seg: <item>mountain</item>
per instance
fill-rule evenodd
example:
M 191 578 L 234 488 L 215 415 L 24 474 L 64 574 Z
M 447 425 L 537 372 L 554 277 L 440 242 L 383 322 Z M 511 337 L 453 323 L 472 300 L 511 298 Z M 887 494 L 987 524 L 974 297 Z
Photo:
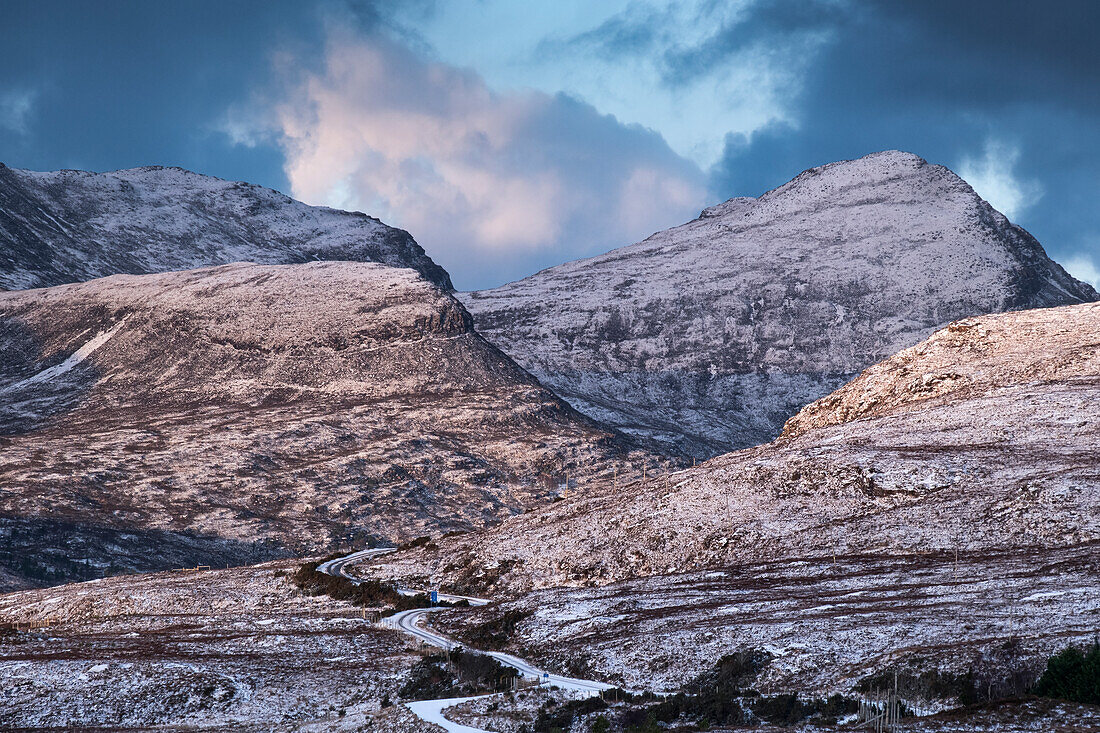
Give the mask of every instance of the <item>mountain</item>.
M 84 283 L 0 293 L 0 481 L 0 566 L 6 566 L 9 586 L 121 571 L 251 560 L 350 545 L 370 537 L 399 542 L 424 534 L 470 529 L 494 522 L 554 496 L 563 481 L 597 473 L 627 451 L 622 439 L 574 411 L 474 331 L 468 312 L 449 293 L 409 270 L 371 263 L 319 262 L 277 266 L 238 264 L 163 274 L 113 276 Z
M 1100 544 L 1100 437 L 1095 418 L 1100 409 L 1100 303 L 975 317 L 955 322 L 923 342 L 872 367 L 845 388 L 801 410 L 776 442 L 727 454 L 683 471 L 639 476 L 512 519 L 493 530 L 442 542 L 437 550 L 393 558 L 403 574 L 443 573 L 457 587 L 485 587 L 514 592 L 535 587 L 598 585 L 631 578 L 778 561 L 826 561 L 834 557 L 969 556 L 1041 552 Z
M 176 168 L 148 167 L 104 173 L 68 170 L 38 173 L 0 165 L 0 289 L 37 288 L 92 279 L 119 273 L 143 274 L 246 261 L 267 264 L 301 263 L 316 260 L 367 261 L 415 269 L 431 282 L 447 290 L 453 289 L 447 272 L 431 260 L 409 234 L 363 214 L 304 205 L 275 191 L 250 184 L 226 181 Z
M 703 211 L 698 219 L 600 256 L 561 265 L 499 288 L 460 295 L 484 335 L 582 412 L 681 455 L 709 456 L 771 440 L 797 409 L 841 386 L 866 367 L 921 340 L 944 324 L 971 315 L 1096 301 L 1097 292 L 1067 274 L 1029 233 L 1005 219 L 951 171 L 910 154 L 891 151 L 808 170 L 788 183 L 757 198 L 737 198 Z
M 629 471 L 622 461 L 617 480 L 594 482 L 581 494 L 510 519 L 495 527 L 389 555 L 381 568 L 351 568 L 365 575 L 400 577 L 410 584 L 433 582 L 500 600 L 488 607 L 433 613 L 432 624 L 472 645 L 490 643 L 547 667 L 635 688 L 646 686 L 672 691 L 706 677 L 719 664 L 755 657 L 762 668 L 750 686 L 761 693 L 796 692 L 805 698 L 881 690 L 896 680 L 907 706 L 933 712 L 971 700 L 1017 696 L 1041 675 L 1049 657 L 1071 644 L 1084 648 L 1095 640 L 1100 543 L 1100 303 L 965 318 L 866 370 L 855 381 L 798 412 L 775 442 L 723 455 L 682 471 Z M 999 724 L 990 721 L 945 726 L 944 730 L 995 730 Z M 1019 721 L 1005 729 L 1050 728 L 1052 721 Z

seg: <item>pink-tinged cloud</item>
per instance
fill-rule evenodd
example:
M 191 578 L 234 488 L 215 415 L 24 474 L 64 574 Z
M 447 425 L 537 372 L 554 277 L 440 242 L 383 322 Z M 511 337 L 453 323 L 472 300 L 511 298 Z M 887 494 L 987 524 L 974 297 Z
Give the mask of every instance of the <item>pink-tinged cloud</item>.
M 527 274 L 545 265 L 627 244 L 694 216 L 708 202 L 703 174 L 696 165 L 675 154 L 656 132 L 624 123 L 568 96 L 529 91 L 493 92 L 476 73 L 423 59 L 388 38 L 336 36 L 329 41 L 323 70 L 304 79 L 291 100 L 279 107 L 279 122 L 287 159 L 286 170 L 295 196 L 308 202 L 361 210 L 410 231 L 432 256 L 451 271 L 459 286 L 481 286 Z

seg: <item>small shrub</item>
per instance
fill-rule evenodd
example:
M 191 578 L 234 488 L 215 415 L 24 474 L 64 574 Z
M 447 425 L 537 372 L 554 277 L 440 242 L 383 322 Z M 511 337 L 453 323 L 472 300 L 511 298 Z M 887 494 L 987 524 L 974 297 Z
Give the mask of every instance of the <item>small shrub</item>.
M 626 733 L 660 733 L 661 729 L 653 712 L 649 713 L 644 722 L 639 725 L 626 727 Z
M 712 690 L 715 694 L 736 695 L 746 685 L 754 681 L 767 667 L 773 658 L 771 654 L 763 650 L 749 649 L 725 655 L 717 662 L 714 669 L 700 676 L 686 686 L 688 693 L 703 694 Z
M 387 608 L 398 611 L 416 608 L 425 608 L 431 606 L 428 594 L 418 594 L 414 596 L 407 596 L 400 593 L 394 584 L 375 580 L 366 580 L 354 582 L 343 577 L 328 575 L 317 570 L 319 563 L 309 562 L 300 567 L 291 578 L 295 585 L 309 595 L 327 595 L 335 600 L 351 602 L 354 606 Z
M 447 655 L 435 654 L 424 657 L 410 670 L 409 678 L 398 693 L 401 697 L 407 699 L 434 699 L 508 690 L 518 673 L 486 655 L 454 649 Z
M 421 536 L 402 544 L 397 548 L 400 550 L 404 550 L 422 547 L 429 549 L 436 549 L 436 545 L 434 544 L 429 536 Z
M 471 645 L 481 648 L 495 650 L 503 649 L 513 635 L 518 624 L 531 616 L 532 612 L 516 609 L 512 609 L 503 614 L 471 627 L 464 635 Z
M 770 697 L 762 697 L 755 701 L 752 706 L 753 713 L 763 720 L 767 722 L 782 726 L 787 726 L 797 724 L 811 715 L 816 711 L 812 705 L 807 705 L 800 701 L 797 695 L 791 694 L 782 694 Z
M 1070 646 L 1049 659 L 1045 670 L 1032 691 L 1036 695 L 1087 704 L 1100 704 L 1100 643 L 1094 643 L 1088 650 L 1083 652 L 1076 647 Z
M 534 724 L 534 733 L 551 733 L 556 729 L 569 730 L 577 718 L 607 709 L 607 704 L 599 696 L 580 700 L 572 700 L 564 703 L 559 706 L 552 700 L 548 701 L 539 712 Z
M 431 655 L 423 658 L 410 670 L 409 677 L 398 693 L 401 698 L 417 700 L 426 699 L 437 699 L 455 696 L 456 680 L 454 672 L 448 668 L 445 658 L 441 655 Z
M 836 724 L 840 718 L 859 712 L 859 703 L 855 700 L 843 696 L 839 694 L 834 694 L 826 700 L 824 704 L 819 711 L 821 722 L 830 725 Z

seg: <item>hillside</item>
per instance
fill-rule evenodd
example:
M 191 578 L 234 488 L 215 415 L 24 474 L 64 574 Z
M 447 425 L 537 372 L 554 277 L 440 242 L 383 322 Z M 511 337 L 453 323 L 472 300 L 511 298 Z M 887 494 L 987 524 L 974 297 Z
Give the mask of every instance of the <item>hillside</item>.
M 360 615 L 361 609 L 323 597 L 304 597 L 288 578 L 299 564 L 284 561 L 262 566 L 149 574 L 0 595 L 0 728 L 87 730 L 360 730 L 366 726 L 380 733 L 416 730 L 417 719 L 402 706 L 380 707 L 383 697 L 394 698 L 420 654 L 399 635 L 378 628 Z
M 1097 557 L 1080 551 L 1069 556 L 1033 555 L 964 559 L 957 573 L 946 563 L 884 559 L 835 564 L 776 563 L 729 572 L 646 579 L 596 589 L 540 591 L 500 606 L 448 610 L 432 615 L 433 623 L 468 632 L 496 613 L 520 614 L 513 642 L 557 669 L 573 669 L 651 689 L 676 689 L 732 650 L 768 648 L 771 658 L 753 686 L 764 694 L 795 691 L 805 700 L 833 690 L 853 697 L 858 679 L 901 661 L 904 699 L 925 712 L 955 703 L 944 698 L 967 681 L 948 672 L 973 669 L 983 690 L 1006 661 L 1031 670 L 1044 654 L 1071 641 L 1090 644 L 1095 627 L 1080 609 L 1081 591 L 1096 578 Z M 380 733 L 424 733 L 428 728 L 401 703 L 401 692 L 426 650 L 409 637 L 371 622 L 372 612 L 322 596 L 304 597 L 289 581 L 297 562 L 280 561 L 262 566 L 127 576 L 0 596 L 0 727 L 299 731 L 368 730 Z M 1032 733 L 1036 731 L 1095 731 L 1100 718 L 1098 707 L 1028 699 L 906 721 L 905 731 Z M 448 717 L 486 730 L 517 731 L 552 704 L 565 708 L 573 694 L 544 689 L 480 699 L 482 714 L 471 720 L 452 708 Z M 913 673 L 944 668 L 931 700 L 915 692 Z M 802 733 L 836 733 L 852 727 L 802 724 Z M 1006 647 L 1002 635 L 1013 628 L 1024 641 Z M 755 724 L 752 731 L 779 733 L 793 728 Z M 1046 571 L 1051 559 L 1058 563 L 1057 574 Z
M 414 269 L 441 288 L 452 289 L 448 274 L 430 259 L 409 234 L 363 214 L 309 206 L 274 191 L 250 184 L 226 181 L 176 168 L 148 167 L 104 173 L 70 170 L 39 172 L 15 169 L 0 164 L 0 289 L 26 289 L 83 281 L 119 273 L 142 274 L 248 261 L 265 264 L 300 263 L 317 260 L 367 261 Z
M 618 487 L 592 490 L 478 532 L 388 556 L 379 566 L 354 569 L 360 574 L 422 583 L 431 576 L 446 586 L 503 599 L 503 603 L 433 616 L 434 624 L 473 643 L 493 643 L 557 669 L 625 685 L 655 684 L 672 690 L 701 674 L 725 655 L 763 650 L 769 662 L 752 687 L 764 693 L 795 690 L 807 695 L 848 694 L 863 681 L 899 678 L 906 703 L 928 711 L 956 706 L 964 690 L 993 697 L 1017 695 L 1040 675 L 1048 657 L 1069 643 L 1087 645 L 1095 634 L 1100 532 L 1100 438 L 1094 418 L 1100 411 L 1100 303 L 967 318 L 867 370 L 850 385 L 802 410 L 774 443 L 724 455 L 683 471 L 640 476 L 620 468 Z M 987 729 L 973 720 L 952 730 Z
M 278 266 L 243 264 L 155 275 L 121 275 L 53 288 L 0 293 L 0 488 L 1 586 L 60 581 L 128 570 L 243 561 L 350 545 L 373 537 L 390 541 L 483 526 L 553 497 L 565 475 L 584 478 L 626 452 L 621 439 L 575 412 L 473 331 L 469 315 L 452 296 L 408 270 L 367 263 L 314 263 Z
M 630 479 L 614 491 L 591 493 L 515 518 L 493 530 L 441 543 L 439 554 L 421 553 L 393 559 L 393 572 L 409 575 L 444 571 L 458 587 L 488 587 L 507 592 L 534 586 L 599 585 L 623 579 L 769 560 L 842 556 L 1013 552 L 1078 546 L 1100 541 L 1100 439 L 1093 418 L 1100 410 L 1100 305 L 1089 304 L 970 318 L 951 325 L 919 345 L 877 364 L 846 388 L 807 407 L 789 423 L 787 434 L 770 444 L 724 455 L 685 471 Z
M 1098 299 L 1095 290 L 1067 275 L 1032 236 L 993 209 L 953 172 L 909 154 L 891 151 L 808 170 L 790 182 L 757 198 L 736 198 L 702 212 L 700 218 L 603 255 L 558 266 L 497 289 L 461 294 L 480 332 L 582 412 L 678 454 L 707 457 L 776 438 L 785 420 L 806 404 L 833 391 L 868 366 L 920 341 L 941 325 L 971 315 L 1078 303 Z

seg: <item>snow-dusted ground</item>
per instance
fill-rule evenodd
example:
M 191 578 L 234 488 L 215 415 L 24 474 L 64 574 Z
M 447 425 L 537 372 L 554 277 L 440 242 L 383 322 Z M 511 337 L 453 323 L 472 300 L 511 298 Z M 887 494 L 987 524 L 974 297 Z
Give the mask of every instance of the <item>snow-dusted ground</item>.
M 0 624 L 54 623 L 34 631 L 0 631 L 0 727 L 28 726 L 300 731 L 369 730 L 379 733 L 424 733 L 435 729 L 400 703 L 382 708 L 383 697 L 398 701 L 397 692 L 419 655 L 404 635 L 372 625 L 347 604 L 299 595 L 280 573 L 294 570 L 295 563 L 275 563 L 258 567 L 129 576 L 0 596 Z M 604 675 L 616 663 L 619 675 L 671 686 L 723 651 L 761 644 L 777 654 L 762 689 L 841 689 L 865 670 L 898 663 L 954 669 L 980 657 L 994 664 L 1006 661 L 997 644 L 1006 632 L 1021 638 L 1021 659 L 1052 645 L 1090 638 L 1080 631 L 1097 622 L 1088 597 L 1065 589 L 1087 586 L 1097 573 L 1095 552 L 960 559 L 959 567 L 932 558 L 840 559 L 837 563 L 780 563 L 669 578 L 652 578 L 603 588 L 543 591 L 500 608 L 448 610 L 455 629 L 517 606 L 535 611 L 519 628 L 514 643 L 558 666 L 585 664 Z M 1038 701 L 942 715 L 908 724 L 919 731 L 1090 731 L 1100 720 L 1097 708 Z M 447 718 L 475 729 L 513 731 L 530 722 L 549 696 L 564 702 L 570 693 L 524 690 L 514 696 L 497 695 L 447 709 Z M 861 644 L 875 652 L 861 657 L 856 653 Z
M 562 402 L 473 331 L 469 315 L 453 297 L 411 271 L 371 263 L 318 262 L 277 266 L 241 264 L 153 275 L 124 275 L 44 289 L 0 293 L 0 514 L 33 522 L 62 522 L 36 540 L 12 546 L 38 562 L 38 581 L 79 577 L 53 557 L 87 560 L 92 566 L 151 569 L 215 562 L 227 541 L 240 546 L 224 558 L 236 562 L 290 555 L 376 537 L 402 541 L 413 537 L 484 526 L 551 497 L 564 470 L 576 476 L 601 469 L 623 451 L 621 441 Z M 96 537 L 104 531 L 167 531 L 182 542 L 206 544 L 210 550 L 136 563 Z
M 305 598 L 278 572 L 293 572 L 297 564 L 121 577 L 0 596 L 0 623 L 53 622 L 49 627 L 27 632 L 0 631 L 0 727 L 154 727 L 265 730 L 388 730 L 411 733 L 426 729 L 401 706 L 380 707 L 385 695 L 395 700 L 406 672 L 420 656 L 402 635 L 378 628 L 360 617 L 359 609 L 321 597 Z
M 462 647 L 470 651 L 488 655 L 504 665 L 519 672 L 520 677 L 538 685 L 582 696 L 592 696 L 611 688 L 609 684 L 552 674 L 516 656 L 498 651 L 484 651 L 461 643 L 426 627 L 428 614 L 440 610 L 439 608 L 403 610 L 380 621 L 386 627 L 401 631 L 418 640 L 447 651 Z M 488 733 L 482 729 L 451 722 L 444 714 L 446 710 L 474 700 L 498 695 L 481 695 L 481 696 L 412 702 L 405 705 L 415 714 L 427 722 L 434 723 L 453 733 Z M 377 560 L 393 552 L 395 548 L 372 548 L 327 561 L 317 567 L 317 571 L 346 579 L 357 584 L 361 583 L 360 579 L 344 570 L 347 565 Z M 437 600 L 453 603 L 463 601 L 474 607 L 489 605 L 490 600 L 438 592 Z M 417 592 L 411 589 L 397 588 L 402 594 L 411 595 Z
M 387 559 L 394 573 L 407 576 L 435 572 L 456 587 L 497 587 L 517 594 L 530 587 L 601 584 L 632 577 L 785 558 L 827 558 L 840 555 L 1000 552 L 1077 546 L 1100 541 L 1100 439 L 1094 416 L 1100 414 L 1100 359 L 1094 345 L 1100 332 L 1100 305 L 1087 304 L 966 319 L 945 329 L 921 345 L 878 364 L 853 384 L 809 407 L 791 421 L 787 435 L 771 444 L 725 455 L 677 473 L 651 472 L 643 482 L 636 472 L 621 478 L 617 489 L 596 483 L 569 500 L 513 518 L 496 529 L 440 542 L 437 551 L 400 554 Z
M 23 380 L 3 387 L 0 392 L 16 392 L 59 377 L 69 372 L 75 367 L 84 361 L 93 353 L 113 337 L 125 323 L 126 317 L 106 330 L 98 333 L 78 348 L 61 363 L 43 370 Z
M 471 628 L 512 611 L 524 614 L 508 647 L 554 669 L 578 671 L 628 687 L 672 691 L 711 668 L 724 654 L 760 648 L 775 655 L 756 688 L 767 694 L 791 691 L 822 696 L 838 692 L 851 695 L 858 680 L 883 671 L 995 672 L 1010 664 L 1003 647 L 1010 638 L 1020 642 L 1013 659 L 1032 673 L 1042 668 L 1048 655 L 1070 643 L 1089 644 L 1100 623 L 1100 553 L 1096 544 L 1067 549 L 961 554 L 958 560 L 946 553 L 905 556 L 841 556 L 833 560 L 796 560 L 735 566 L 720 570 L 626 581 L 597 588 L 543 590 L 485 609 L 445 610 L 433 618 L 434 625 L 459 638 Z M 910 700 L 924 709 L 955 703 L 942 700 Z
M 914 155 L 892 151 L 815 168 L 756 199 L 736 198 L 704 211 L 698 219 L 607 254 L 554 267 L 497 289 L 461 294 L 479 330 L 543 382 L 586 413 L 639 436 L 650 437 L 685 454 L 705 457 L 774 439 L 785 420 L 805 404 L 832 391 L 867 366 L 919 341 L 939 326 L 968 315 L 1096 300 L 1095 290 L 1067 275 L 1029 234 L 997 213 L 957 176 Z
M 1071 642 L 1088 643 L 1100 625 L 1100 445 L 1093 416 L 1100 415 L 1100 361 L 1094 344 L 1100 331 L 1100 305 L 1089 304 L 966 319 L 865 372 L 862 378 L 802 412 L 774 444 L 729 454 L 679 472 L 620 475 L 618 486 L 594 485 L 559 503 L 512 518 L 498 527 L 387 557 L 380 573 L 407 578 L 432 575 L 448 585 L 514 598 L 503 606 L 440 615 L 438 623 L 456 637 L 509 610 L 521 612 L 510 649 L 560 671 L 635 686 L 675 688 L 730 652 L 762 647 L 777 657 L 761 682 L 764 691 L 848 691 L 863 676 L 896 668 L 920 671 L 997 670 L 1020 662 L 1031 672 L 1052 652 Z M 1003 659 L 1006 643 L 1014 639 L 1015 661 Z
M 1001 733 L 1096 733 L 1100 728 L 1100 707 L 1047 700 L 1032 699 L 949 711 L 933 715 L 905 719 L 902 730 L 918 733 L 971 733 L 995 731 Z M 476 700 L 455 708 L 449 715 L 481 728 L 506 733 L 524 733 L 536 718 L 538 705 L 545 702 L 546 698 L 530 696 L 524 699 L 509 699 Z M 715 728 L 711 730 L 735 730 L 756 733 L 819 733 L 860 730 L 849 724 L 829 726 L 806 723 L 786 726 L 776 726 L 758 723 L 747 727 Z M 602 713 L 604 717 L 615 719 L 617 711 L 623 705 L 615 705 Z M 578 723 L 573 730 L 587 733 L 593 717 L 586 723 Z
M 437 725 L 449 733 L 488 733 L 485 729 L 469 726 L 451 721 L 443 714 L 446 709 L 477 699 L 476 697 L 466 697 L 437 700 L 428 700 L 409 703 L 405 706 L 420 718 L 428 723 Z
M 244 261 L 273 264 L 328 260 L 368 261 L 417 270 L 435 284 L 450 289 L 449 275 L 431 260 L 409 234 L 363 214 L 309 206 L 261 186 L 222 180 L 176 168 L 148 167 L 104 173 L 77 171 L 35 172 L 0 166 L 0 289 L 35 288 L 102 277 L 118 273 L 151 273 Z

